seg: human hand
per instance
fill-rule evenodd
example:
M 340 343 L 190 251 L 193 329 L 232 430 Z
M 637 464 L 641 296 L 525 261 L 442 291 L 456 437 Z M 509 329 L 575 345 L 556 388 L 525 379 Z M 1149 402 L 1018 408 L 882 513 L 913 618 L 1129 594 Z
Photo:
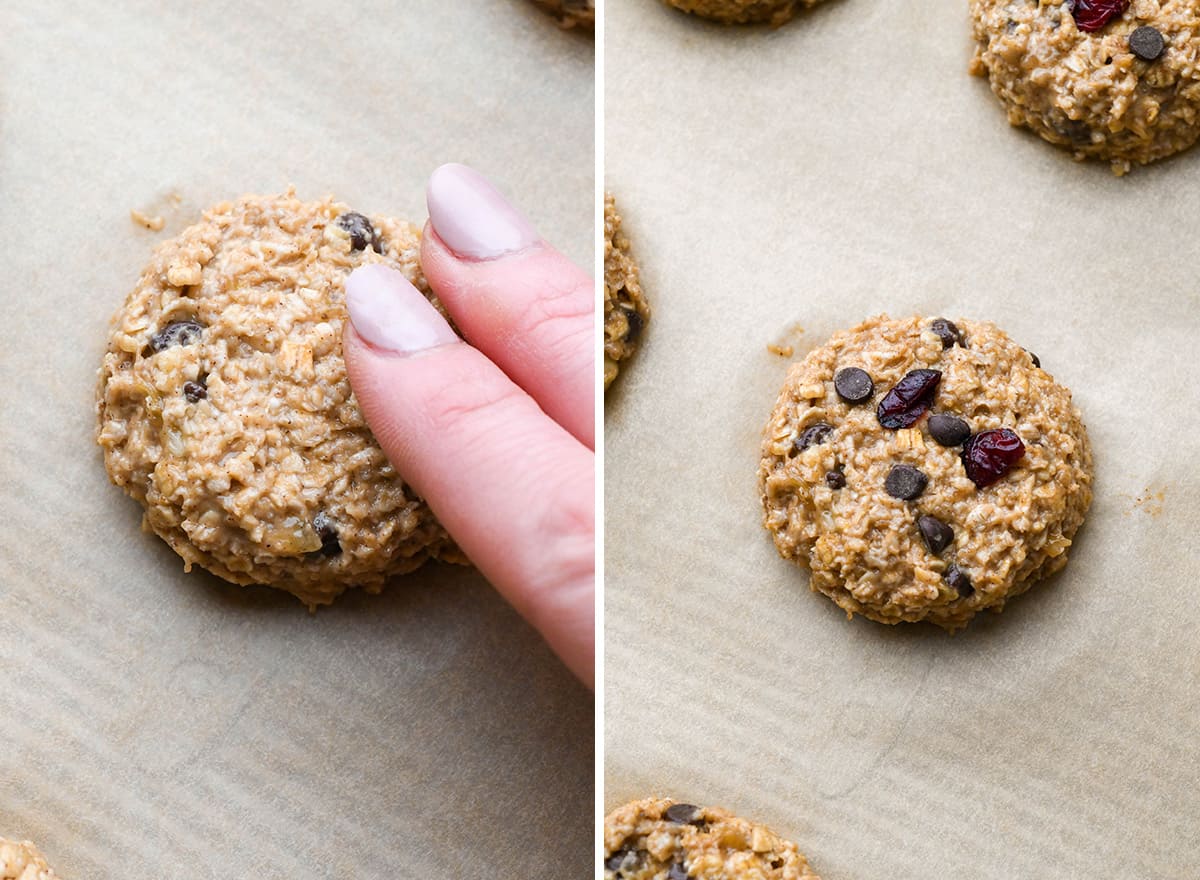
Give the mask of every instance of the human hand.
M 343 338 L 349 379 L 369 426 L 394 467 L 424 499 L 472 562 L 536 629 L 576 675 L 591 687 L 594 673 L 594 416 L 595 394 L 594 344 L 595 298 L 592 278 L 539 237 L 531 225 L 483 176 L 463 165 L 445 165 L 433 172 L 426 191 L 430 220 L 424 231 L 421 259 L 425 276 L 466 340 L 460 338 L 432 305 L 399 272 L 378 264 L 359 268 L 346 281 L 349 321 Z

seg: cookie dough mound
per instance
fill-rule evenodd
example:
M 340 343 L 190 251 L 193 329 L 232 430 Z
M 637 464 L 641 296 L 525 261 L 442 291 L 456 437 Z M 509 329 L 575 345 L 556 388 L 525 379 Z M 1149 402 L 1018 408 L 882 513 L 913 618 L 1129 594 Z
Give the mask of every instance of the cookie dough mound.
M 604 382 L 606 390 L 618 374 L 620 361 L 627 359 L 634 353 L 644 326 L 650 316 L 650 309 L 643 296 L 639 280 L 639 270 L 630 253 L 630 241 L 621 229 L 622 220 L 617 211 L 613 195 L 605 193 L 605 339 Z
M 594 29 L 595 7 L 595 0 L 533 0 L 536 4 L 554 16 L 564 28 L 578 27 L 589 30 Z
M 818 880 L 795 844 L 781 839 L 770 831 L 720 809 L 679 803 L 664 799 L 646 799 L 625 805 L 607 816 L 604 823 L 604 880 L 683 880 L 689 878 L 708 880 Z
M 16 842 L 0 838 L 0 880 L 56 880 L 57 876 L 34 845 L 30 841 Z
M 279 197 L 249 197 L 215 206 L 198 223 L 160 246 L 114 319 L 98 385 L 98 438 L 111 479 L 145 507 L 144 526 L 162 537 L 184 560 L 237 584 L 264 583 L 289 590 L 310 606 L 329 603 L 350 585 L 377 592 L 389 576 L 414 570 L 432 556 L 460 561 L 458 552 L 425 503 L 401 482 L 367 427 L 349 385 L 342 356 L 345 279 L 356 266 L 378 262 L 398 269 L 429 295 L 418 264 L 419 232 L 410 224 L 380 216 L 366 217 L 332 201 L 302 202 L 291 191 Z
M 1069 392 L 1040 367 L 1038 360 L 990 323 L 912 317 L 901 321 L 879 316 L 836 336 L 792 366 L 765 431 L 759 475 L 765 523 L 781 556 L 810 568 L 812 589 L 824 593 L 845 610 L 884 623 L 927 620 L 952 631 L 962 627 L 981 609 L 1000 610 L 1008 599 L 1067 564 L 1067 552 L 1091 502 L 1092 456 L 1087 433 Z
M 815 6 L 820 0 L 664 0 L 671 5 L 686 12 L 727 24 L 757 23 L 766 22 L 776 26 L 784 24 L 793 17 L 798 8 Z
M 1081 30 L 1069 2 L 1034 3 L 1023 0 L 971 0 L 971 10 L 977 47 L 971 72 L 989 76 L 992 89 L 1006 108 L 1011 124 L 1027 126 L 1048 141 L 1071 150 L 1076 159 L 1094 158 L 1108 160 L 1117 174 L 1125 174 L 1133 163 L 1144 164 L 1190 147 L 1200 135 L 1200 16 L 1195 0 L 1138 0 L 1094 31 Z

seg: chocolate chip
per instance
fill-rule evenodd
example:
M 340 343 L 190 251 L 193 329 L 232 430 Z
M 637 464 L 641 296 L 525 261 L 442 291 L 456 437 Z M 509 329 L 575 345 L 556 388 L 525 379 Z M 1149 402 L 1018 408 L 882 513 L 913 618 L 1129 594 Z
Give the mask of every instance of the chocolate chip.
M 174 346 L 184 346 L 194 344 L 200 340 L 203 328 L 198 322 L 191 320 L 186 320 L 169 323 L 150 338 L 149 347 L 154 354 Z
M 321 511 L 312 519 L 312 526 L 322 543 L 321 549 L 313 552 L 326 557 L 334 557 L 339 555 L 343 552 L 340 543 L 336 526 L 326 512 Z
M 619 872 L 626 866 L 626 862 L 632 857 L 635 864 L 638 860 L 636 854 L 630 850 L 622 848 L 604 860 L 604 865 L 605 869 L 610 871 Z
M 1033 365 L 1036 368 L 1041 368 L 1041 364 L 1040 360 L 1037 355 L 1027 349 L 1025 349 L 1027 353 L 1030 357 Z
M 845 401 L 852 404 L 862 403 L 870 399 L 874 392 L 874 384 L 872 378 L 863 370 L 854 366 L 840 370 L 834 377 L 834 384 L 836 392 Z
M 1092 132 L 1087 123 L 1081 120 L 1065 119 L 1060 125 L 1056 126 L 1057 130 L 1074 144 L 1082 145 L 1091 143 L 1092 139 Z
M 846 481 L 844 473 L 840 468 L 826 472 L 824 479 L 827 485 L 832 489 L 838 489 L 842 488 L 846 485 Z
M 956 344 L 963 347 L 966 347 L 961 333 L 954 323 L 944 318 L 938 318 L 933 321 L 931 325 L 931 330 L 941 339 L 943 350 L 948 349 Z
M 955 416 L 944 413 L 935 413 L 930 416 L 928 422 L 929 431 L 934 440 L 943 446 L 952 447 L 962 445 L 970 436 L 971 432 L 968 424 L 963 420 Z
M 365 249 L 369 243 L 377 253 L 384 253 L 379 235 L 367 217 L 357 212 L 346 212 L 337 218 L 336 223 L 349 234 L 353 251 L 360 251 Z
M 682 862 L 676 862 L 670 866 L 666 880 L 691 880 L 685 866 Z
M 904 500 L 912 500 L 920 496 L 926 488 L 928 481 L 927 476 L 917 468 L 907 465 L 894 465 L 885 479 L 885 489 L 890 496 Z
M 963 598 L 971 596 L 974 592 L 974 588 L 969 577 L 959 569 L 956 564 L 950 564 L 944 574 L 944 578 L 949 585 L 956 590 L 959 596 Z
M 782 858 L 776 858 L 771 860 L 769 864 L 772 869 L 779 869 L 783 867 L 785 863 Z
M 1149 26 L 1140 26 L 1129 35 L 1129 47 L 1131 52 L 1139 58 L 1145 61 L 1153 61 L 1158 59 L 1164 51 L 1165 43 L 1163 36 L 1156 28 Z
M 823 422 L 818 422 L 805 429 L 796 440 L 793 445 L 792 456 L 812 446 L 826 442 L 833 432 L 833 426 Z
M 917 526 L 929 549 L 935 555 L 939 553 L 952 543 L 954 536 L 953 529 L 933 516 L 923 515 L 917 520 Z
M 694 805 L 685 803 L 676 803 L 669 806 L 665 812 L 665 816 L 669 821 L 679 824 L 696 824 L 701 809 Z
M 639 338 L 644 327 L 644 320 L 639 312 L 635 309 L 623 308 L 625 314 L 627 325 L 626 339 L 629 341 L 635 341 Z
M 200 381 L 189 381 L 184 384 L 183 389 L 183 393 L 185 397 L 189 402 L 194 403 L 207 398 L 207 388 L 202 378 Z

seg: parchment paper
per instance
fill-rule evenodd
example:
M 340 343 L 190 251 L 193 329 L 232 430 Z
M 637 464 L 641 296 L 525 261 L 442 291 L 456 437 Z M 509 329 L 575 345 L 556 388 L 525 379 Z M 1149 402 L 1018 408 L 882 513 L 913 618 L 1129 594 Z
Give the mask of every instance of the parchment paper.
M 620 199 L 654 313 L 641 351 L 606 397 L 606 806 L 653 793 L 731 809 L 798 841 L 824 880 L 927 880 L 931 878 L 1192 878 L 1200 861 L 1200 647 L 1197 370 L 1200 151 L 1116 179 L 1103 165 L 1081 165 L 1033 136 L 1010 127 L 986 83 L 965 74 L 971 48 L 965 3 L 834 0 L 777 31 L 712 27 L 649 0 L 609 0 L 606 100 L 607 182 Z M 768 343 L 791 342 L 797 359 L 836 330 L 881 312 L 990 319 L 1039 356 L 1045 368 L 1074 391 L 1096 453 L 1095 501 L 1064 572 L 953 638 L 925 625 L 888 628 L 844 613 L 808 588 L 808 574 L 779 558 L 761 523 L 756 477 L 760 435 L 790 361 L 766 351 Z
M 496 179 L 546 234 L 586 267 L 593 255 L 593 43 L 563 31 L 526 0 L 164 3 L 0 3 L 0 214 L 3 316 L 0 339 L 0 835 L 34 838 L 65 878 L 559 877 L 583 874 L 593 862 L 593 699 L 478 575 L 456 567 L 430 567 L 373 597 L 353 592 L 314 616 L 281 591 L 235 588 L 202 573 L 184 576 L 180 561 L 156 536 L 139 532 L 140 508 L 109 483 L 92 436 L 94 383 L 108 323 L 157 243 L 195 220 L 204 206 L 248 192 L 276 192 L 292 182 L 307 199 L 331 193 L 361 210 L 425 221 L 424 181 L 438 163 L 464 160 Z M 166 229 L 154 234 L 130 222 L 130 208 L 165 216 Z

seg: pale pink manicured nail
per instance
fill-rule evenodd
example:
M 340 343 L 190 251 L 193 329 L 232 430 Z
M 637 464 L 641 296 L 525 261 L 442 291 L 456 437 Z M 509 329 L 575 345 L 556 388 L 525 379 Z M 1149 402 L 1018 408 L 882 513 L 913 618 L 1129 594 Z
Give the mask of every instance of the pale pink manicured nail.
M 351 321 L 357 334 L 374 347 L 402 354 L 409 354 L 460 340 L 449 324 L 425 297 L 400 272 L 385 265 L 375 264 L 361 267 L 353 271 L 346 281 L 346 301 Z
M 487 178 L 465 165 L 448 163 L 433 171 L 427 186 L 427 205 L 432 225 L 438 236 L 454 254 L 462 258 L 488 260 L 527 248 L 540 239 L 533 227 L 517 209 L 513 207 Z

